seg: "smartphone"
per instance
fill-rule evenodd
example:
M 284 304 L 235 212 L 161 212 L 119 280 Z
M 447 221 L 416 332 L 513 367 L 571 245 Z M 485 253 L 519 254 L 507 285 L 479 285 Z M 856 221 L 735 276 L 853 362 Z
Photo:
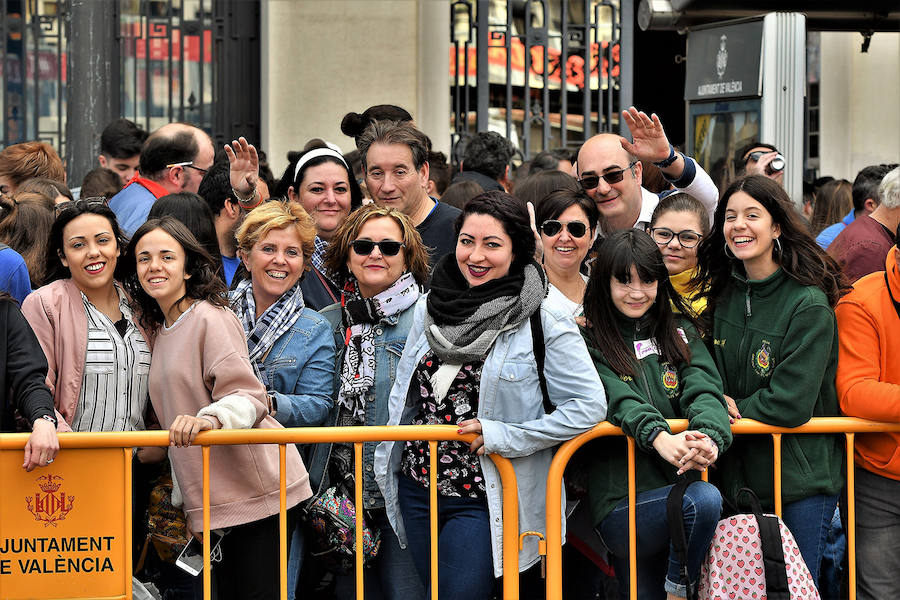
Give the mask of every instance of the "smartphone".
M 202 571 L 203 565 L 203 552 L 201 543 L 195 536 L 190 536 L 190 539 L 176 560 L 176 565 L 180 568 L 193 576 L 197 576 Z M 223 530 L 210 530 L 210 536 L 212 544 L 210 552 L 211 560 L 221 560 L 221 552 L 220 545 L 224 535 Z

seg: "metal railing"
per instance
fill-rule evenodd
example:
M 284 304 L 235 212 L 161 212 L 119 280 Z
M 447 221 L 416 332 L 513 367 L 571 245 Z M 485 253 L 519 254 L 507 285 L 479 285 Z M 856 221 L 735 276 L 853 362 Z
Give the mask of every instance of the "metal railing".
M 201 432 L 193 444 L 202 448 L 202 469 L 203 540 L 210 539 L 209 507 L 210 503 L 210 446 L 219 445 L 254 444 L 277 444 L 279 449 L 280 506 L 279 517 L 280 598 L 287 598 L 287 583 L 286 458 L 287 444 L 329 443 L 335 442 L 353 443 L 355 460 L 355 507 L 362 506 L 363 465 L 362 452 L 364 442 L 399 441 L 429 441 L 430 456 L 429 487 L 431 544 L 431 598 L 438 600 L 437 543 L 437 443 L 441 441 L 472 442 L 476 434 L 458 435 L 456 425 L 413 426 L 320 427 L 281 429 L 238 429 Z M 67 433 L 58 435 L 61 451 L 73 449 L 122 448 L 129 452 L 133 448 L 154 446 L 169 447 L 168 431 L 146 431 L 139 432 Z M 510 460 L 496 455 L 490 455 L 500 475 L 503 490 L 502 515 L 504 525 L 503 542 L 503 560 L 504 572 L 518 573 L 518 503 L 515 473 Z M 356 535 L 356 598 L 364 599 L 363 570 L 363 535 Z M 0 450 L 23 449 L 29 434 L 0 434 Z M 203 544 L 203 599 L 210 600 L 210 548 Z M 503 600 L 517 600 L 519 585 L 518 577 L 503 577 Z M 131 599 L 131 543 L 126 548 L 127 577 L 126 598 Z M 130 535 L 132 520 L 130 494 L 126 494 L 126 536 Z M 363 510 L 356 510 L 356 532 L 363 531 Z M 131 464 L 129 459 L 126 463 L 126 489 L 131 489 Z
M 812 418 L 804 425 L 795 428 L 775 427 L 749 419 L 740 419 L 731 426 L 734 435 L 767 434 L 772 435 L 774 448 L 773 469 L 775 514 L 782 516 L 782 500 L 781 477 L 782 469 L 781 446 L 783 434 L 842 434 L 846 436 L 847 536 L 847 555 L 850 600 L 856 599 L 855 523 L 855 501 L 854 443 L 856 433 L 900 432 L 900 423 L 886 423 L 846 417 Z M 562 557 L 561 502 L 548 500 L 561 497 L 563 472 L 574 452 L 591 440 L 608 436 L 624 436 L 622 430 L 604 421 L 587 432 L 561 445 L 555 454 L 548 476 L 546 512 L 546 580 L 547 600 L 562 600 Z M 635 473 L 635 441 L 629 437 L 627 443 L 628 478 L 629 582 L 630 598 L 637 599 L 636 538 L 635 504 L 636 500 Z M 684 431 L 688 426 L 687 419 L 668 420 L 673 433 Z

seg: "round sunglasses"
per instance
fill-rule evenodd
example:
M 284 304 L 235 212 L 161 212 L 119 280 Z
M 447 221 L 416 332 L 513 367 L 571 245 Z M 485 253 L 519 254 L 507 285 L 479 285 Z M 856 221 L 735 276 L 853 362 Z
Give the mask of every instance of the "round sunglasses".
M 572 238 L 581 238 L 587 233 L 587 227 L 582 221 L 574 221 L 564 222 L 552 219 L 543 222 L 540 227 L 543 234 L 549 237 L 553 237 L 561 232 L 564 226 Z
M 359 239 L 351 242 L 350 244 L 356 254 L 360 256 L 369 256 L 377 245 L 378 249 L 383 256 L 394 256 L 398 254 L 401 248 L 406 247 L 402 242 L 391 240 L 374 241 L 372 240 Z

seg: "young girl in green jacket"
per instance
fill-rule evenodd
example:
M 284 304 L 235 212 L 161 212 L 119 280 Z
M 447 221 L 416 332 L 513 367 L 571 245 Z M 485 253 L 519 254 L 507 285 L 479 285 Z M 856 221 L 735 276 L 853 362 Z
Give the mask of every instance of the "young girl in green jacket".
M 820 248 L 802 225 L 784 189 L 763 175 L 738 179 L 724 191 L 716 212 L 713 232 L 700 243 L 698 280 L 707 283 L 708 309 L 704 315 L 711 324 L 713 354 L 722 378 L 731 417 L 754 419 L 772 426 L 797 427 L 813 417 L 839 415 L 835 381 L 838 351 L 836 322 L 833 309 L 846 285 L 837 263 Z M 837 435 L 785 435 L 782 442 L 782 478 L 783 520 L 793 534 L 814 580 L 818 580 L 821 559 L 843 479 L 841 441 Z M 774 505 L 773 444 L 770 436 L 740 436 L 719 469 L 723 494 L 734 501 L 740 487 L 753 488 L 765 507 Z
M 666 516 L 666 501 L 670 488 L 682 476 L 695 481 L 688 486 L 682 503 L 688 544 L 688 570 L 692 584 L 697 582 L 700 568 L 721 512 L 722 499 L 716 487 L 699 480 L 699 472 L 705 470 L 732 441 L 720 378 L 711 357 L 690 322 L 673 314 L 673 304 L 685 314 L 682 298 L 674 291 L 659 248 L 645 232 L 626 229 L 604 239 L 586 291 L 584 306 L 588 324 L 583 332 L 609 401 L 607 419 L 635 440 L 638 450 L 636 457 L 638 594 L 642 598 L 657 597 L 665 590 L 669 598 L 687 596 L 680 574 L 681 564 L 671 549 Z M 627 465 L 621 438 L 608 438 L 591 444 L 588 490 L 596 530 L 610 551 L 623 595 L 628 591 L 628 534 Z M 673 435 L 665 419 L 688 418 L 690 427 L 684 432 Z

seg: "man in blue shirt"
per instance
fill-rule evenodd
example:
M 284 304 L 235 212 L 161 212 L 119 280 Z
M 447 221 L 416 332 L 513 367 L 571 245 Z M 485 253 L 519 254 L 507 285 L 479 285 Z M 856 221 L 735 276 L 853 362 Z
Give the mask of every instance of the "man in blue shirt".
M 246 215 L 246 211 L 240 206 L 231 188 L 229 162 L 223 159 L 213 165 L 201 182 L 198 193 L 208 204 L 213 214 L 214 224 L 223 265 L 223 271 L 226 283 L 230 288 L 235 272 L 241 261 L 236 254 L 237 247 L 235 233 Z

